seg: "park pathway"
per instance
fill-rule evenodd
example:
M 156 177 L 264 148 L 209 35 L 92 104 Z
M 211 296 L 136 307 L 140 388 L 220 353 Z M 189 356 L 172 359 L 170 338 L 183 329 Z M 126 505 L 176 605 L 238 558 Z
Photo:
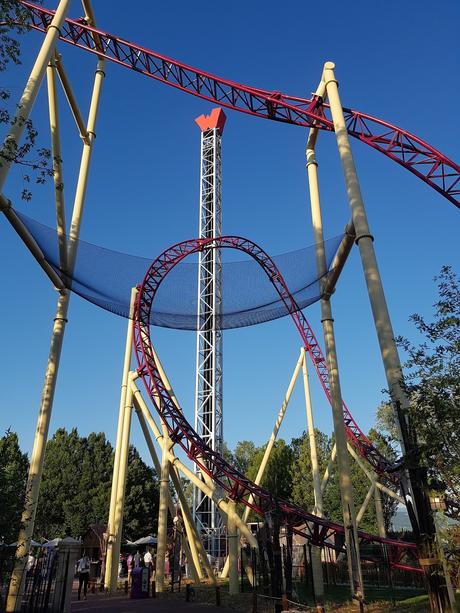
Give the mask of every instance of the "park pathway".
M 184 613 L 198 613 L 202 612 L 211 613 L 235 613 L 235 610 L 225 607 L 196 602 L 185 603 L 185 592 L 184 599 L 152 598 L 135 600 L 131 599 L 124 595 L 118 595 L 110 597 L 99 594 L 88 594 L 88 599 L 80 601 L 76 600 L 76 595 L 73 597 L 71 609 L 72 613 L 96 613 L 105 611 L 109 611 L 115 613 L 140 613 L 148 611 L 154 613 L 175 613 L 179 611 L 184 611 Z

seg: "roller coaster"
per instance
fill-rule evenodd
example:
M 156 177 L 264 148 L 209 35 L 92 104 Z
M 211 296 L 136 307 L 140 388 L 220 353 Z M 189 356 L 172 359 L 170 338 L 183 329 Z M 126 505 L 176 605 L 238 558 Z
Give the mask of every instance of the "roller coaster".
M 289 312 L 312 362 L 326 396 L 331 401 L 330 382 L 325 358 L 316 337 L 272 259 L 256 244 L 245 238 L 228 236 L 206 240 L 195 239 L 179 243 L 169 248 L 154 260 L 139 288 L 133 321 L 133 339 L 139 374 L 143 381 L 150 399 L 167 426 L 171 441 L 176 444 L 234 501 L 248 506 L 259 515 L 275 510 L 281 511 L 286 525 L 309 540 L 312 544 L 330 546 L 330 536 L 345 533 L 344 526 L 314 515 L 287 501 L 276 499 L 265 489 L 251 481 L 204 443 L 177 407 L 161 375 L 151 343 L 149 323 L 153 300 L 160 285 L 174 266 L 191 254 L 208 249 L 236 249 L 252 257 L 262 268 Z M 329 106 L 320 94 L 306 99 L 244 85 L 212 75 L 103 31 L 89 24 L 87 18 L 77 19 L 64 18 L 59 28 L 57 37 L 64 42 L 177 89 L 233 110 L 269 120 L 333 132 L 334 128 Z M 347 133 L 383 154 L 408 170 L 460 209 L 460 166 L 420 138 L 390 123 L 355 110 L 344 108 Z M 396 488 L 400 486 L 401 473 L 399 468 L 385 458 L 362 431 L 343 402 L 343 417 L 348 440 L 379 476 Z M 415 544 L 377 536 L 358 531 L 360 541 L 387 544 L 392 566 L 422 572 L 414 563 L 417 558 L 417 548 Z M 56 12 L 23 0 L 21 4 L 27 9 L 27 27 L 46 33 L 49 29 Z M 458 503 L 450 502 L 451 513 L 458 512 Z
M 168 426 L 171 442 L 180 445 L 190 459 L 212 478 L 213 482 L 226 491 L 230 499 L 244 504 L 261 516 L 268 511 L 281 510 L 286 525 L 316 545 L 330 545 L 330 536 L 344 533 L 344 526 L 318 517 L 289 502 L 275 499 L 269 491 L 253 483 L 202 441 L 177 407 L 161 376 L 151 345 L 150 328 L 150 315 L 154 298 L 162 282 L 173 268 L 186 257 L 203 249 L 227 248 L 241 251 L 252 257 L 262 268 L 286 307 L 314 364 L 324 390 L 330 401 L 330 395 L 326 364 L 313 331 L 290 293 L 280 272 L 271 258 L 258 246 L 248 239 L 232 236 L 206 240 L 198 239 L 182 242 L 169 248 L 154 260 L 140 286 L 133 321 L 135 334 L 133 341 L 140 374 L 150 399 Z M 361 453 L 383 472 L 386 461 L 361 431 L 344 404 L 344 413 L 349 438 Z M 400 562 L 408 554 L 412 559 L 416 553 L 416 544 L 374 536 L 359 530 L 360 541 L 384 543 L 388 546 L 394 568 L 417 570 L 413 567 Z
M 60 40 L 185 92 L 233 110 L 262 118 L 304 127 L 314 127 L 329 131 L 334 131 L 333 122 L 327 115 L 329 107 L 318 95 L 308 99 L 286 95 L 277 91 L 269 91 L 247 86 L 217 77 L 88 25 L 82 20 L 66 19 L 60 31 Z M 382 153 L 411 172 L 441 194 L 460 209 L 460 166 L 420 138 L 403 129 L 375 117 L 353 110 L 344 108 L 348 134 Z M 55 12 L 23 0 L 22 4 L 30 10 L 30 27 L 43 32 L 49 27 Z

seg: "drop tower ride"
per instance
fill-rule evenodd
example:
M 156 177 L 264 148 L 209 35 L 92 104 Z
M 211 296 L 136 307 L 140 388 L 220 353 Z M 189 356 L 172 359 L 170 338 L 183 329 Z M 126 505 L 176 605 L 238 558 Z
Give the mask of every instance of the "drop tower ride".
M 198 272 L 197 343 L 195 410 L 195 431 L 211 448 L 221 454 L 223 450 L 222 340 L 221 317 L 222 295 L 222 258 L 220 249 L 208 249 L 199 253 Z M 199 219 L 199 238 L 207 238 L 222 236 L 221 144 L 226 117 L 222 109 L 214 108 L 209 116 L 202 115 L 195 120 L 201 130 L 200 212 Z M 193 495 L 193 514 L 196 525 L 201 534 L 207 552 L 213 556 L 221 556 L 225 554 L 222 536 L 224 531 L 221 516 L 214 502 L 205 496 L 198 488 L 194 486 Z M 200 469 L 196 465 L 195 472 L 203 480 Z

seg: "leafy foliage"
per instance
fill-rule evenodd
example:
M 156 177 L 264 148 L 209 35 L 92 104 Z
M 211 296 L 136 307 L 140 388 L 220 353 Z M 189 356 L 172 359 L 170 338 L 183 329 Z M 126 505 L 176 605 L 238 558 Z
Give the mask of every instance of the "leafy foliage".
M 5 71 L 10 63 L 16 64 L 20 64 L 20 42 L 12 35 L 22 33 L 24 29 L 22 25 L 25 21 L 27 17 L 27 10 L 16 0 L 1 0 L 0 5 L 0 23 L 2 24 L 0 28 L 0 71 Z
M 123 526 L 123 530 L 126 537 L 131 540 L 147 534 L 156 534 L 157 530 L 157 525 L 159 498 L 158 482 L 155 473 L 154 469 L 146 465 L 143 461 L 135 447 L 130 446 L 129 453 L 125 505 L 125 514 Z
M 87 437 L 80 437 L 75 428 L 68 432 L 62 428 L 57 430 L 47 444 L 43 475 L 40 490 L 40 498 L 36 520 L 36 536 L 51 538 L 62 536 L 68 526 L 73 536 L 83 535 L 90 523 L 105 523 L 108 516 L 113 465 L 113 449 L 103 433 L 92 433 Z M 124 532 L 128 538 L 137 537 L 155 531 L 158 505 L 158 485 L 153 470 L 144 463 L 136 449 L 130 446 L 129 455 L 125 507 Z
M 369 438 L 384 457 L 391 461 L 396 461 L 398 455 L 391 445 L 391 441 L 376 429 L 372 428 L 368 434 Z M 386 531 L 390 531 L 392 520 L 396 513 L 399 503 L 393 498 L 382 493 L 381 494 L 382 503 Z
M 432 488 L 447 491 L 452 496 L 460 499 L 460 444 L 458 436 L 460 429 L 460 290 L 459 279 L 451 267 L 444 266 L 435 280 L 438 288 L 438 299 L 434 306 L 434 316 L 432 321 L 427 321 L 422 315 L 414 314 L 409 318 L 417 330 L 425 339 L 417 345 L 402 337 L 398 337 L 398 343 L 406 353 L 407 359 L 405 365 L 406 371 L 405 386 L 411 400 L 410 417 L 413 429 L 416 433 L 421 463 L 426 467 Z M 395 425 L 393 415 L 388 405 L 383 405 L 379 410 L 379 421 L 390 435 L 394 434 Z
M 292 494 L 292 501 L 309 510 L 314 510 L 314 497 L 312 479 L 312 469 L 309 436 L 304 432 L 300 438 L 293 439 L 291 443 L 295 451 L 295 459 L 291 467 L 293 485 Z M 329 481 L 323 495 L 323 511 L 325 516 L 339 523 L 343 522 L 337 461 L 333 461 Z M 350 457 L 350 469 L 355 506 L 357 514 L 370 488 L 370 482 L 364 475 L 358 464 Z M 316 429 L 316 440 L 318 463 L 321 477 L 328 465 L 335 437 L 330 437 Z M 362 530 L 376 534 L 377 529 L 375 505 L 372 498 L 367 507 L 359 526 Z M 388 530 L 397 507 L 397 502 L 391 497 L 381 494 L 386 529 Z M 369 437 L 383 454 L 391 460 L 395 455 L 391 448 L 381 436 L 374 430 L 370 430 Z
M 257 449 L 255 445 L 252 441 L 243 440 L 237 443 L 234 454 L 234 459 L 236 467 L 244 474 L 246 474 L 248 470 L 250 464 L 253 459 Z
M 179 479 L 185 498 L 189 507 L 191 508 L 193 504 L 193 484 L 189 479 L 185 477 L 180 475 Z M 179 499 L 173 487 L 171 493 L 171 494 L 175 504 L 179 504 Z
M 291 444 L 294 456 L 293 461 L 290 468 L 292 481 L 292 501 L 308 510 L 312 510 L 315 504 L 312 480 L 312 468 L 309 437 L 304 431 L 301 437 L 292 439 Z M 319 430 L 315 428 L 316 439 L 317 455 L 320 474 L 323 475 L 328 463 L 332 448 L 330 438 Z
M 312 470 L 309 437 L 304 431 L 300 437 L 292 439 L 288 445 L 282 438 L 275 443 L 261 484 L 275 496 L 290 500 L 307 510 L 312 511 L 314 507 L 314 496 L 312 478 Z M 226 457 L 250 479 L 254 481 L 267 446 L 257 447 L 251 441 L 240 441 L 236 446 L 233 455 L 227 447 Z M 333 462 L 329 483 L 323 495 L 324 515 L 342 524 L 342 515 L 337 463 Z M 371 485 L 356 462 L 350 458 L 351 475 L 356 509 L 360 508 Z M 319 469 L 322 477 L 328 464 L 333 445 L 334 439 L 316 429 L 316 440 Z M 377 534 L 376 515 L 374 503 L 371 499 L 359 528 Z M 391 460 L 396 458 L 396 454 L 383 436 L 375 430 L 370 430 L 369 436 L 383 454 Z M 398 504 L 393 498 L 382 493 L 381 495 L 386 528 L 389 529 Z M 250 518 L 255 519 L 251 513 Z
M 11 92 L 7 89 L 0 86 L 0 101 L 4 104 L 0 105 L 0 124 L 10 125 L 19 122 L 24 125 L 25 131 L 24 143 L 20 145 L 13 141 L 8 141 L 0 150 L 0 165 L 12 163 L 21 165 L 25 170 L 23 174 L 24 187 L 21 195 L 22 199 L 29 201 L 33 195 L 27 185 L 34 181 L 38 184 L 43 184 L 49 176 L 53 176 L 53 170 L 50 165 L 51 159 L 51 153 L 49 149 L 41 147 L 36 147 L 38 134 L 31 120 L 16 114 L 10 104 Z M 4 72 L 11 66 L 21 64 L 20 57 L 21 51 L 18 36 L 28 30 L 27 23 L 28 10 L 17 0 L 0 0 L 0 72 Z
M 26 483 L 28 470 L 28 462 L 27 455 L 21 452 L 19 447 L 17 434 L 9 431 L 0 439 L 0 541 L 10 543 L 16 539 L 19 529 L 24 500 Z
M 262 485 L 268 489 L 274 496 L 285 499 L 289 499 L 292 491 L 292 478 L 290 469 L 293 459 L 293 450 L 284 440 L 280 439 L 274 444 L 262 481 Z M 247 475 L 251 480 L 255 479 L 256 475 L 264 454 L 266 445 L 257 449 L 250 460 L 247 471 Z

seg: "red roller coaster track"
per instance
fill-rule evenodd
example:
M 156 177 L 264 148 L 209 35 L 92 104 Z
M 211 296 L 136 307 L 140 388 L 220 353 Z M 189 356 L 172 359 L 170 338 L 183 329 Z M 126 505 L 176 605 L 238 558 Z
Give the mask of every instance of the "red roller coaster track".
M 61 39 L 85 50 L 100 54 L 102 49 L 106 58 L 180 89 L 225 106 L 258 116 L 305 126 L 317 125 L 328 130 L 333 130 L 332 122 L 324 116 L 324 106 L 319 99 L 307 101 L 244 86 L 217 78 L 86 25 L 80 21 L 67 19 L 61 29 Z M 367 459 L 377 473 L 394 485 L 398 485 L 399 473 L 389 470 L 390 464 L 378 451 L 360 429 L 344 402 L 343 411 L 348 438 L 359 453 Z M 319 378 L 327 396 L 330 401 L 328 374 L 325 359 L 311 329 L 305 320 L 306 335 L 309 340 L 308 347 Z M 52 19 L 54 12 L 27 2 L 22 2 L 29 10 L 30 26 L 45 32 Z M 354 114 L 350 124 L 351 134 L 358 135 L 358 124 L 363 134 L 367 131 L 365 121 L 373 119 L 363 115 L 359 114 Z M 400 137 L 394 136 L 391 150 L 385 151 L 391 157 L 398 149 L 397 142 L 403 142 Z M 381 138 L 372 137 L 374 143 L 381 142 Z M 415 157 L 411 162 L 415 164 Z
M 268 511 L 279 510 L 286 524 L 315 544 L 325 544 L 328 537 L 344 533 L 344 527 L 326 519 L 320 518 L 289 502 L 275 498 L 263 487 L 256 485 L 205 444 L 176 406 L 161 377 L 151 348 L 150 317 L 153 301 L 162 282 L 173 268 L 186 257 L 203 249 L 228 248 L 239 250 L 251 256 L 263 269 L 285 305 L 317 370 L 326 392 L 329 398 L 328 378 L 323 376 L 324 360 L 315 337 L 308 323 L 288 289 L 282 276 L 272 259 L 252 241 L 240 237 L 228 236 L 214 239 L 195 239 L 178 243 L 162 253 L 150 266 L 139 289 L 134 316 L 134 345 L 138 366 L 138 372 L 143 381 L 150 399 L 161 417 L 165 420 L 172 441 L 183 449 L 189 458 L 211 477 L 213 481 L 225 491 L 232 500 L 245 504 L 261 515 Z M 416 556 L 416 544 L 390 539 L 386 539 L 358 531 L 359 542 L 380 543 L 388 547 L 392 564 L 396 567 L 420 570 L 404 563 L 408 557 L 413 560 Z
M 316 97 L 309 100 L 246 86 L 219 78 L 87 25 L 83 20 L 66 19 L 60 31 L 61 40 L 95 54 L 181 90 L 226 107 L 260 117 L 307 127 L 315 126 L 330 131 L 334 130 L 332 122 L 326 115 L 329 107 Z M 387 122 L 356 111 L 345 109 L 348 133 L 380 151 L 412 172 L 460 208 L 460 167 L 434 148 L 410 133 Z M 388 472 L 389 464 L 361 431 L 344 404 L 344 416 L 348 437 L 359 453 L 367 458 L 378 474 L 397 485 L 400 476 L 393 471 Z M 23 0 L 22 4 L 28 8 L 30 26 L 45 33 L 55 12 Z M 317 354 L 313 359 L 321 382 L 329 398 L 327 368 L 318 344 Z
M 89 26 L 82 20 L 66 19 L 60 31 L 60 39 L 66 42 L 186 92 L 234 110 L 267 119 L 307 127 L 313 126 L 333 132 L 333 123 L 329 116 L 329 106 L 317 97 L 306 99 L 290 96 L 277 91 L 268 91 L 244 85 L 217 77 L 95 28 Z M 382 120 L 355 110 L 344 109 L 348 133 L 352 136 L 377 150 L 407 169 L 440 193 L 460 209 L 460 166 L 423 140 L 403 129 Z M 23 0 L 23 5 L 29 9 L 28 25 L 45 33 L 55 12 Z
M 61 40 L 183 91 L 234 110 L 267 119 L 307 127 L 315 127 L 333 132 L 333 124 L 330 118 L 329 106 L 320 98 L 305 99 L 243 85 L 217 77 L 90 26 L 82 20 L 66 19 L 60 30 Z M 349 109 L 344 109 L 349 134 L 384 154 L 417 176 L 460 209 L 460 166 L 418 137 L 383 120 Z M 345 405 L 343 409 L 348 438 L 355 447 L 370 463 L 379 474 L 397 485 L 400 474 L 388 471 L 391 466 L 361 431 Z M 312 331 L 302 314 L 295 310 L 290 311 L 312 359 L 325 392 L 330 400 L 326 363 Z M 29 26 L 45 33 L 52 20 L 54 11 L 23 1 L 23 5 L 29 9 Z M 322 531 L 323 536 L 335 527 L 333 531 L 343 531 L 342 527 L 326 522 L 327 529 Z M 284 284 L 285 296 L 292 308 L 298 309 Z M 364 539 L 378 541 L 377 537 L 361 534 Z M 243 247 L 233 244 L 228 246 L 244 250 Z M 296 509 L 303 514 L 304 522 L 307 515 L 304 511 Z M 249 241 L 244 241 L 246 245 L 256 247 Z M 195 250 L 203 247 L 202 243 Z

